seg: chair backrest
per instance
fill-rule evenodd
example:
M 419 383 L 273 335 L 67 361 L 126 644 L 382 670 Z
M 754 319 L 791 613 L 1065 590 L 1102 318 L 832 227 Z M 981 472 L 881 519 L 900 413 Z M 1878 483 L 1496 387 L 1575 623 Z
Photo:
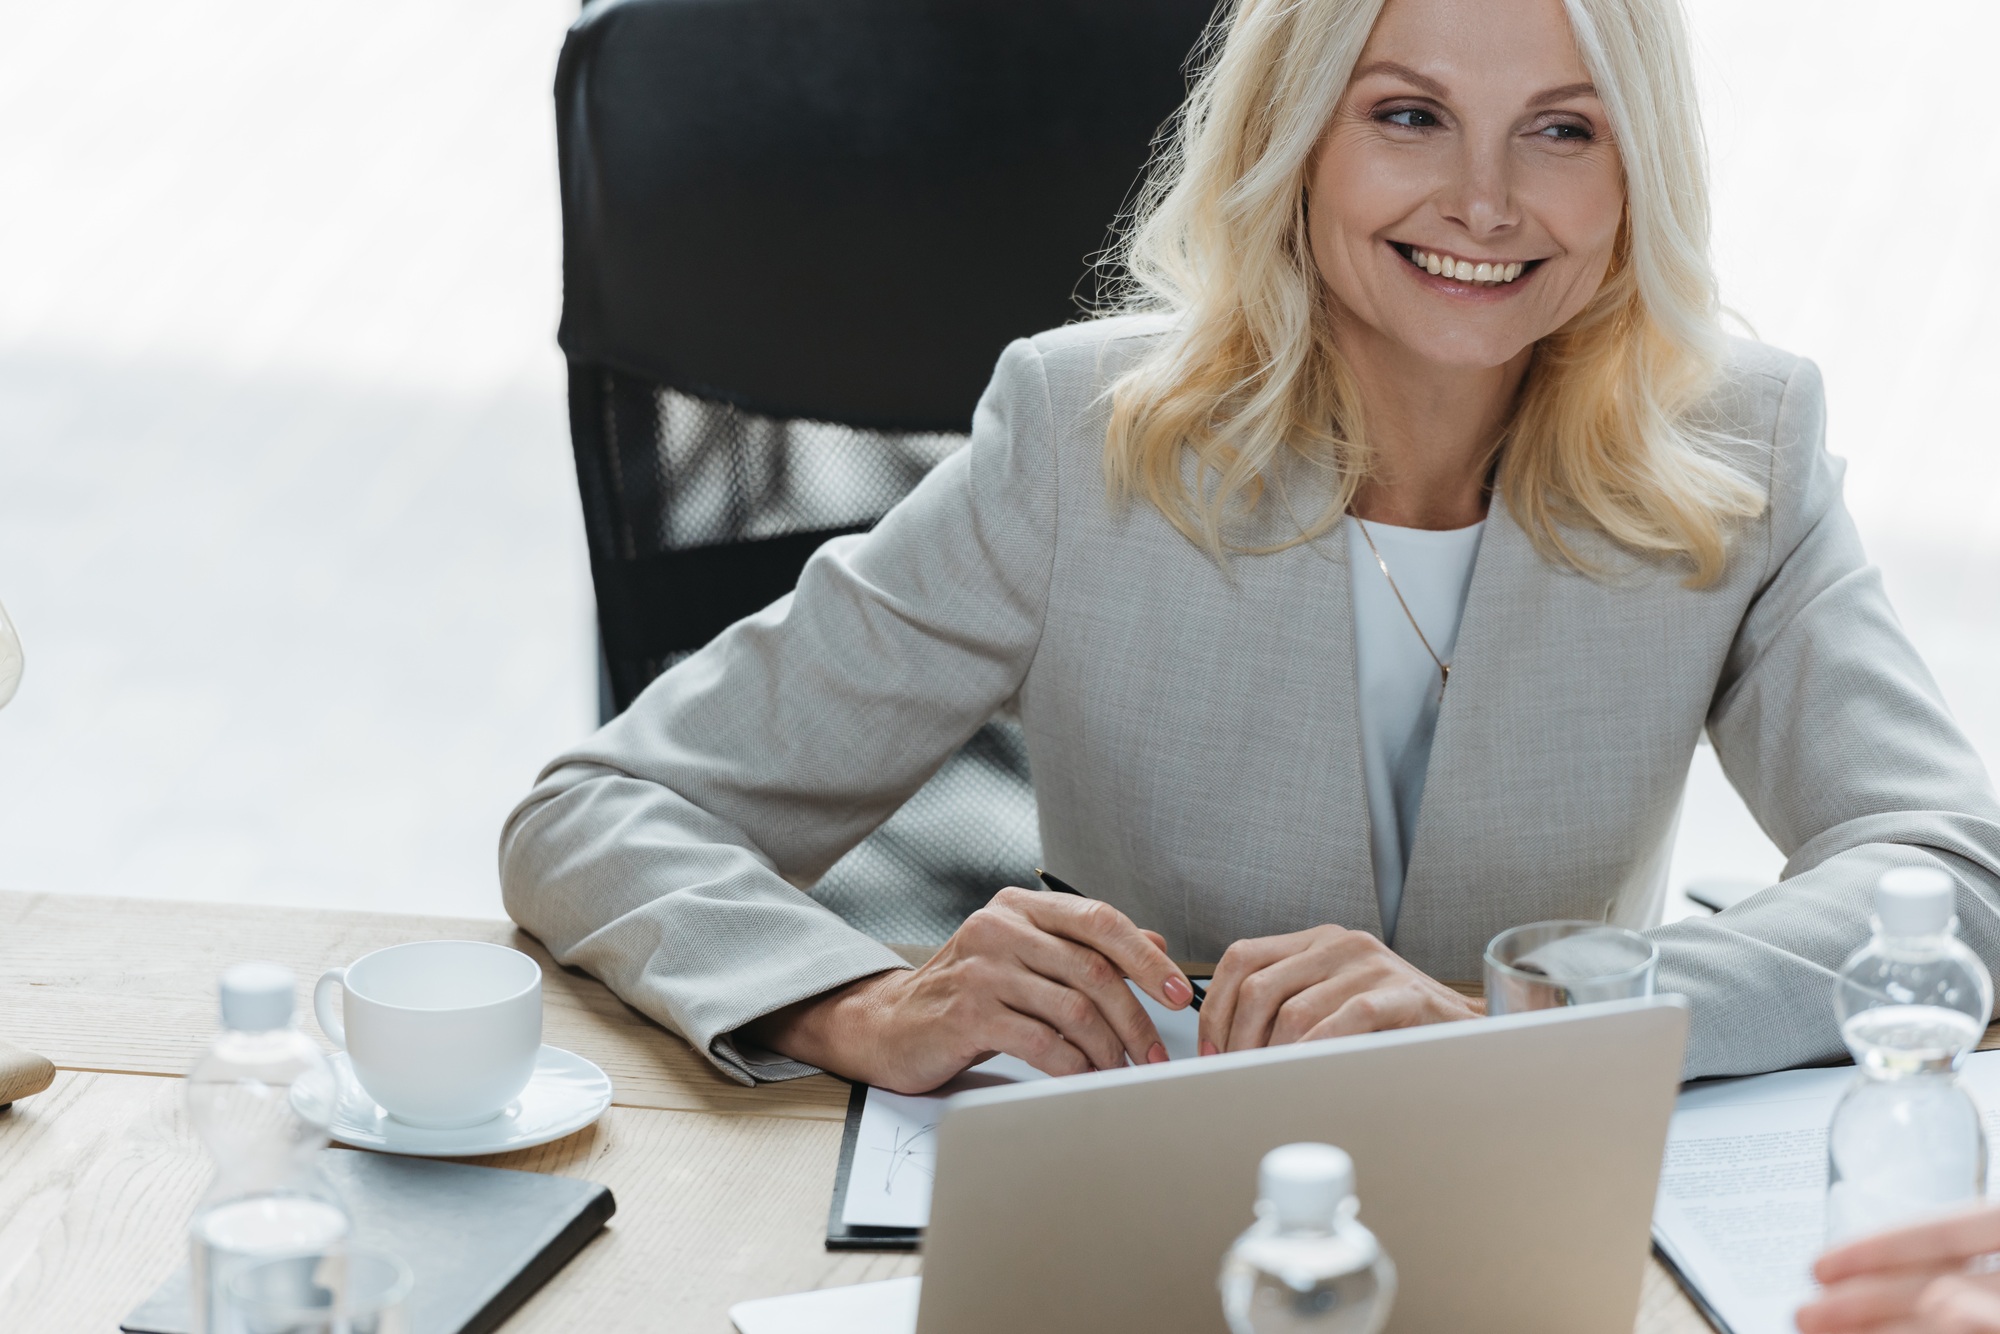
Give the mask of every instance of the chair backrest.
M 564 226 L 564 304 L 560 340 L 570 364 L 571 419 L 613 704 L 622 709 L 665 664 L 791 588 L 807 555 L 831 534 L 867 528 L 960 440 L 999 351 L 1010 339 L 1065 322 L 1094 294 L 1092 269 L 1161 129 L 1186 95 L 1185 64 L 1210 17 L 1213 0 L 600 0 L 587 8 L 565 42 L 556 83 Z

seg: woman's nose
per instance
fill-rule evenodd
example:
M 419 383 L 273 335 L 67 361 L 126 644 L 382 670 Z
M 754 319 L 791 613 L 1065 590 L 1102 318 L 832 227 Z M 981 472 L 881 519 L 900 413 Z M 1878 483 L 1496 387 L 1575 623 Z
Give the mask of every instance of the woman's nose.
M 1496 142 L 1466 138 L 1440 205 L 1446 218 L 1465 228 L 1475 238 L 1505 231 L 1519 223 L 1519 213 L 1515 197 L 1512 162 L 1505 139 Z

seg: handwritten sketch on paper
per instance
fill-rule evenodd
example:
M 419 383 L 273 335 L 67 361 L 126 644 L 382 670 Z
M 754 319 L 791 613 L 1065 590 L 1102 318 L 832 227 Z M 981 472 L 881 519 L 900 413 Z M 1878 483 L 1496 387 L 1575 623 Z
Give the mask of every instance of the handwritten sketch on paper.
M 897 1131 L 892 1145 L 885 1149 L 879 1148 L 871 1151 L 887 1153 L 888 1159 L 885 1191 L 893 1195 L 899 1173 L 906 1167 L 934 1177 L 934 1155 L 928 1147 L 934 1132 L 934 1126 L 924 1126 L 912 1131 Z
M 901 1095 L 874 1088 L 868 1090 L 842 1212 L 843 1221 L 850 1226 L 921 1228 L 927 1224 L 936 1162 L 935 1133 L 949 1094 L 976 1087 L 1047 1078 L 1024 1062 L 1003 1056 L 987 1061 L 936 1092 L 924 1095 Z
M 995 1084 L 1048 1078 L 1028 1064 L 1011 1056 L 996 1056 L 931 1094 L 911 1096 L 868 1089 L 841 1218 L 847 1226 L 921 1228 L 927 1224 L 935 1169 L 935 1132 L 950 1094 Z M 1172 1059 L 1184 1059 L 1195 1055 L 1199 1017 L 1193 1010 L 1169 1011 L 1140 994 L 1139 999 L 1151 1017 Z

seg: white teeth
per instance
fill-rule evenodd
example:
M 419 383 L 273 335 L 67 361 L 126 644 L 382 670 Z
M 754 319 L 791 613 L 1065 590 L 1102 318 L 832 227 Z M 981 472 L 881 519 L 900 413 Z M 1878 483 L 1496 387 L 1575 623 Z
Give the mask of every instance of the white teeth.
M 1454 279 L 1458 281 L 1494 285 L 1502 285 L 1517 280 L 1525 270 L 1526 262 L 1472 262 L 1414 248 L 1410 252 L 1410 260 L 1416 266 L 1432 274 Z

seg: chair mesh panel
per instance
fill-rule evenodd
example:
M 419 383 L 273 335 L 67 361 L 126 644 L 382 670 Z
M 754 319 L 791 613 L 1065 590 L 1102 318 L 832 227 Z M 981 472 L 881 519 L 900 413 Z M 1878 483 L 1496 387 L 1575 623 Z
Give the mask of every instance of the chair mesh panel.
M 625 707 L 644 685 L 731 622 L 759 609 L 792 587 L 806 556 L 829 536 L 872 526 L 936 464 L 966 441 L 957 433 L 873 431 L 813 420 L 769 417 L 606 370 L 573 376 L 573 427 L 615 704 Z M 1024 741 L 1018 724 L 997 718 L 988 723 L 876 832 L 834 866 L 811 891 L 817 900 L 878 940 L 939 944 L 1001 885 L 1029 883 L 1040 851 Z
M 812 892 L 813 897 L 851 924 L 882 941 L 939 945 L 1003 885 L 1034 886 L 1033 872 L 1040 859 L 1037 814 L 1020 724 L 997 718 L 984 725 L 898 812 L 829 870 Z
M 871 525 L 906 495 L 931 468 L 966 442 L 957 433 L 897 433 L 861 430 L 827 422 L 766 417 L 736 407 L 663 388 L 655 388 L 658 486 L 664 502 L 658 510 L 657 550 L 671 550 L 779 536 L 792 533 Z

